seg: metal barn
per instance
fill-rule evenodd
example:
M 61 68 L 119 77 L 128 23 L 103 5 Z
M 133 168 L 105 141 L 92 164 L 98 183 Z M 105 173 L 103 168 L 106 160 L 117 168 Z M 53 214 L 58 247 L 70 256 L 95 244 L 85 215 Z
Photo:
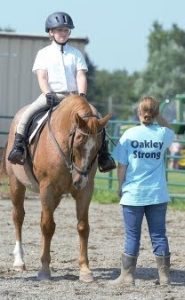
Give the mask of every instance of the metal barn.
M 36 99 L 40 93 L 36 77 L 32 72 L 32 67 L 37 51 L 50 43 L 48 36 L 28 35 L 1 32 L 0 35 L 0 147 L 3 146 L 5 138 L 4 132 L 8 132 L 10 121 L 9 117 L 14 115 L 20 108 Z M 76 47 L 83 52 L 85 51 L 85 46 L 88 42 L 88 38 L 71 38 L 69 42 L 71 45 Z

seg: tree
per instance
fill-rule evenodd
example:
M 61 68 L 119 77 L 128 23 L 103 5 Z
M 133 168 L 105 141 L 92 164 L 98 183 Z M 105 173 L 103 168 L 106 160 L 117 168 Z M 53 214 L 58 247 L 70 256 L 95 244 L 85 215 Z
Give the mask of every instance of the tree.
M 133 89 L 135 81 L 138 76 L 138 73 L 134 73 L 133 75 L 129 75 L 126 70 L 118 70 L 111 73 L 105 70 L 98 71 L 89 58 L 86 53 L 85 56 L 88 68 L 87 78 L 88 84 L 88 88 L 87 95 L 88 101 L 96 107 L 99 112 L 103 115 L 109 112 L 112 112 L 114 118 L 124 118 L 128 119 L 128 117 L 132 111 L 132 104 L 134 97 L 134 89 Z
M 95 82 L 96 90 L 99 93 L 94 97 L 96 105 L 99 107 L 100 112 L 104 114 L 110 111 L 113 113 L 114 117 L 119 118 L 124 118 L 128 119 L 128 116 L 132 110 L 131 100 L 133 95 L 132 96 L 133 86 L 135 81 L 133 76 L 129 76 L 128 72 L 125 70 L 118 70 L 111 73 L 105 70 L 100 71 L 96 71 Z
M 14 29 L 9 26 L 2 28 L 1 26 L 0 28 L 0 32 L 3 32 L 1 31 L 6 32 L 15 32 L 15 29 Z
M 177 25 L 173 25 L 170 30 L 164 30 L 161 25 L 157 21 L 153 25 L 153 29 L 149 36 L 148 49 L 148 60 L 146 68 L 143 72 L 141 72 L 139 77 L 135 84 L 135 95 L 149 94 L 158 97 L 159 99 L 163 99 L 167 97 L 172 97 L 178 93 L 183 93 L 185 90 L 185 31 L 179 29 Z

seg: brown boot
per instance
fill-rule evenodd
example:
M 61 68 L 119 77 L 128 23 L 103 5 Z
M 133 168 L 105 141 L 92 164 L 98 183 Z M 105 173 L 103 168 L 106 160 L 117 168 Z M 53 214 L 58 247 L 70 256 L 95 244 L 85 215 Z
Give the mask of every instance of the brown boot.
M 116 286 L 127 285 L 134 285 L 135 283 L 134 275 L 136 267 L 137 261 L 137 257 L 135 256 L 131 256 L 126 254 L 122 254 L 121 261 L 121 272 L 120 276 L 116 279 L 112 281 L 111 282 L 112 285 L 118 285 Z
M 159 284 L 162 285 L 169 285 L 170 283 L 170 255 L 168 256 L 156 256 L 156 260 L 157 264 L 159 279 Z

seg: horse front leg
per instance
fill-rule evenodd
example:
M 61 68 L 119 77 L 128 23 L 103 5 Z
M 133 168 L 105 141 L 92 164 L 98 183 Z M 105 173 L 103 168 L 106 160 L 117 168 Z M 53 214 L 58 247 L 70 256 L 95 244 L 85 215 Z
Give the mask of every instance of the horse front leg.
M 38 274 L 38 279 L 41 280 L 46 280 L 51 278 L 51 274 L 50 267 L 49 267 L 51 259 L 50 252 L 51 240 L 55 231 L 55 225 L 53 213 L 54 213 L 54 208 L 53 208 L 45 203 L 47 203 L 45 200 L 43 204 L 42 202 L 41 222 L 40 224 L 42 233 L 42 244 L 41 263 L 42 265 L 40 270 Z
M 88 200 L 87 202 L 80 199 L 81 200 L 76 200 L 77 215 L 78 225 L 77 223 L 77 228 L 80 240 L 80 254 L 79 258 L 80 274 L 79 279 L 84 282 L 92 282 L 93 280 L 93 276 L 91 270 L 89 269 L 88 250 L 88 241 L 90 228 L 89 225 L 88 217 L 89 205 Z
M 9 179 L 10 187 L 10 191 L 13 208 L 12 211 L 12 216 L 15 228 L 16 243 L 14 249 L 13 253 L 14 255 L 14 259 L 13 268 L 18 271 L 22 271 L 26 269 L 25 263 L 23 258 L 24 254 L 23 248 L 22 245 L 22 227 L 24 219 L 25 214 L 24 207 L 25 187 L 18 181 L 14 175 L 11 175 Z

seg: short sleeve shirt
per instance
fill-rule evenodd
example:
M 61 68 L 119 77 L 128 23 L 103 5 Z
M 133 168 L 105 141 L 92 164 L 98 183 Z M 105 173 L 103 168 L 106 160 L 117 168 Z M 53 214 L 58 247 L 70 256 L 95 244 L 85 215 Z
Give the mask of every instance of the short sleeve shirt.
M 174 133 L 171 129 L 154 124 L 149 126 L 141 125 L 129 129 L 123 134 L 113 152 L 114 157 L 120 164 L 127 165 L 125 181 L 122 186 L 122 196 L 120 202 L 121 204 L 137 206 L 156 204 L 170 201 L 167 188 L 165 169 L 164 155 L 166 150 L 171 144 L 174 138 Z
M 67 44 L 63 48 L 63 55 L 61 51 L 61 46 L 52 41 L 52 44 L 43 48 L 43 49 L 39 50 L 36 56 L 32 71 L 34 72 L 37 70 L 47 70 L 48 76 L 48 80 L 51 90 L 55 92 L 73 91 L 77 91 L 76 75 L 79 70 L 83 70 L 87 71 L 87 65 L 83 56 L 81 52 L 77 49 Z

